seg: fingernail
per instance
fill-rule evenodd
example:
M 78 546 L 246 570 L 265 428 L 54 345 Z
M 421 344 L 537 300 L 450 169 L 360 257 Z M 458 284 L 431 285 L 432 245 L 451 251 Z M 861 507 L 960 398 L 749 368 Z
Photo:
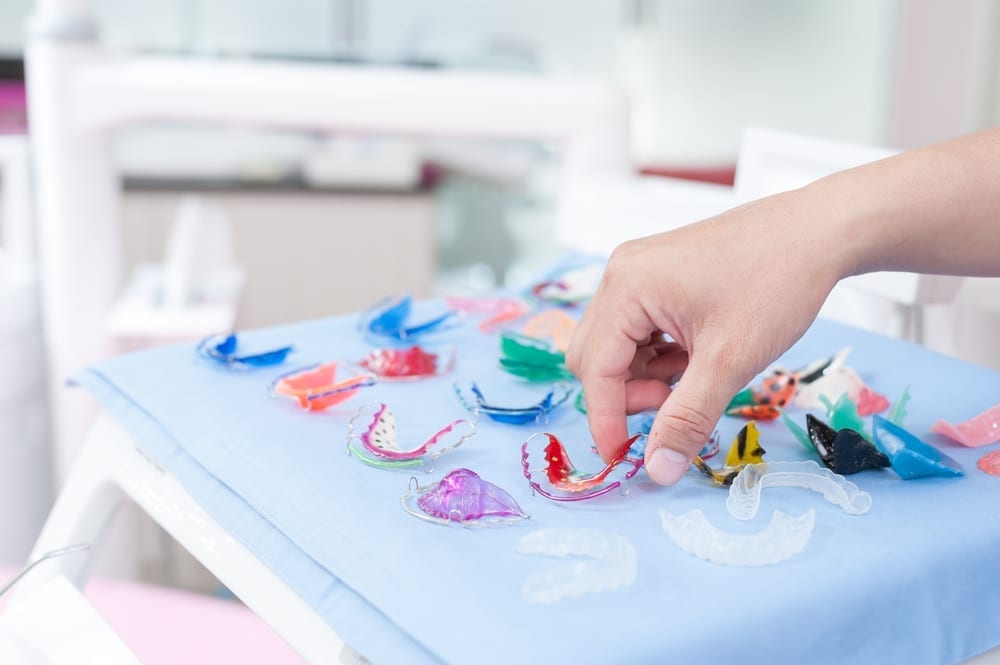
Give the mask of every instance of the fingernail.
M 663 485 L 671 485 L 677 482 L 688 469 L 690 462 L 683 454 L 670 448 L 663 447 L 656 450 L 646 466 L 647 473 L 654 482 Z

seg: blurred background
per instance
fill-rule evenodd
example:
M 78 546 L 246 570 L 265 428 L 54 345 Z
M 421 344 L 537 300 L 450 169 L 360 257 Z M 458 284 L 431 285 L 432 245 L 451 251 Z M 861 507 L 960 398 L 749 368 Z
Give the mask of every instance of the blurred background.
M 1000 6 L 988 0 L 757 0 L 506 0 L 295 0 L 163 0 L 150 4 L 117 0 L 1 0 L 0 10 L 0 406 L 0 564 L 23 562 L 97 409 L 87 397 L 64 390 L 64 381 L 83 365 L 115 353 L 214 333 L 355 311 L 391 292 L 478 294 L 499 287 L 519 289 L 567 254 L 606 255 L 622 240 L 699 220 L 749 198 L 796 186 L 830 171 L 994 125 L 1000 116 Z M 828 315 L 1000 369 L 1000 299 L 995 281 L 915 278 L 908 282 L 868 281 L 829 306 Z M 136 512 L 119 516 L 100 567 L 107 574 L 216 593 L 219 584 Z

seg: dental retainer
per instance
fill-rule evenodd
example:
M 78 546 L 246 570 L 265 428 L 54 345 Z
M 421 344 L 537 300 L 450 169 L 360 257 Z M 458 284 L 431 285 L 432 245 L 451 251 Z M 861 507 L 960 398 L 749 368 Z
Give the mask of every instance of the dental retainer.
M 535 432 L 521 446 L 521 457 L 523 473 L 534 493 L 554 501 L 574 502 L 599 497 L 618 488 L 623 495 L 628 493 L 628 482 L 644 464 L 641 458 L 636 459 L 629 456 L 630 449 L 637 439 L 646 435 L 637 434 L 625 442 L 602 470 L 592 474 L 585 473 L 574 467 L 561 441 L 552 433 Z M 546 440 L 543 457 L 544 465 L 539 468 L 531 468 L 529 446 L 532 441 L 539 436 Z M 533 478 L 533 473 L 543 471 L 544 483 Z M 618 471 L 622 474 L 619 478 L 611 479 L 612 474 Z
M 953 424 L 943 420 L 937 421 L 931 428 L 932 432 L 946 436 L 956 442 L 967 447 L 980 447 L 1000 441 L 1000 405 L 995 406 L 968 420 L 957 424 Z
M 512 331 L 505 331 L 501 336 L 501 356 L 499 361 L 501 368 L 509 373 L 532 382 L 552 382 L 574 380 L 573 376 L 566 365 L 565 354 L 555 350 L 546 342 Z
M 615 590 L 631 585 L 636 578 L 637 560 L 634 544 L 615 532 L 585 528 L 546 528 L 533 531 L 522 537 L 514 548 L 519 554 L 555 557 L 575 557 L 582 559 L 559 564 L 529 575 L 522 586 L 522 596 L 529 602 L 535 604 L 550 604 L 592 593 Z
M 413 324 L 409 322 L 413 307 L 413 298 L 409 295 L 402 296 L 390 296 L 380 301 L 362 314 L 359 324 L 360 331 L 364 337 L 375 345 L 386 344 L 413 344 L 421 340 L 447 331 L 457 326 L 458 311 L 450 310 L 422 322 Z
M 342 403 L 353 397 L 363 388 L 375 385 L 376 379 L 374 375 L 368 372 L 337 380 L 338 365 L 335 361 L 320 365 L 313 365 L 295 370 L 279 377 L 272 382 L 269 389 L 270 395 L 295 399 L 304 410 L 318 412 Z
M 395 416 L 388 405 L 380 402 L 374 402 L 361 406 L 348 423 L 347 442 L 347 453 L 369 466 L 385 469 L 393 469 L 421 467 L 428 473 L 433 471 L 437 458 L 456 449 L 477 432 L 475 422 L 468 420 L 455 420 L 439 430 L 421 444 L 411 449 L 400 449 L 398 442 L 398 434 Z M 356 425 L 360 421 L 363 427 L 358 429 Z
M 675 515 L 666 510 L 660 510 L 662 528 L 680 549 L 700 559 L 721 565 L 734 566 L 762 566 L 775 564 L 790 559 L 804 549 L 811 537 L 815 520 L 815 512 L 812 508 L 799 517 L 790 516 L 780 511 L 776 511 L 767 527 L 758 532 L 749 534 L 738 534 L 722 531 L 710 523 L 701 510 L 695 509 L 681 515 Z
M 410 478 L 408 490 L 401 499 L 401 505 L 405 511 L 422 520 L 445 526 L 454 525 L 469 527 L 508 526 L 529 518 L 506 490 L 483 479 L 470 469 L 460 468 L 450 472 L 439 481 L 430 485 L 421 487 L 415 476 Z
M 523 424 L 532 422 L 543 424 L 547 421 L 547 416 L 566 401 L 575 389 L 568 383 L 559 383 L 551 390 L 537 403 L 521 407 L 500 406 L 488 402 L 476 383 L 468 381 L 466 382 L 457 382 L 452 386 L 459 401 L 467 411 L 475 415 L 485 414 L 495 421 L 507 424 Z
M 216 335 L 205 338 L 197 345 L 196 350 L 198 357 L 211 363 L 232 371 L 246 371 L 278 365 L 284 362 L 294 348 L 290 345 L 270 350 L 251 353 L 240 353 L 237 335 L 233 333 L 228 335 Z
M 731 515 L 740 520 L 750 520 L 756 516 L 760 506 L 762 490 L 769 487 L 802 487 L 819 493 L 829 502 L 839 506 L 846 512 L 853 515 L 862 514 L 870 510 L 872 503 L 871 496 L 849 480 L 822 467 L 813 461 L 770 462 L 748 465 L 741 470 L 730 486 L 726 504 Z

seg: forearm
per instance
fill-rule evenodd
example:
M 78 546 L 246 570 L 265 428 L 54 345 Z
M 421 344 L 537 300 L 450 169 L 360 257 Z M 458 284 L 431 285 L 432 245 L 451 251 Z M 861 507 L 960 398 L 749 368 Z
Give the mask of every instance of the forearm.
M 829 208 L 816 218 L 830 220 L 839 234 L 838 247 L 831 247 L 830 252 L 838 257 L 842 276 L 880 270 L 897 270 L 927 273 L 1000 276 L 1000 127 L 985 132 L 910 152 L 833 175 L 803 189 L 800 193 Z

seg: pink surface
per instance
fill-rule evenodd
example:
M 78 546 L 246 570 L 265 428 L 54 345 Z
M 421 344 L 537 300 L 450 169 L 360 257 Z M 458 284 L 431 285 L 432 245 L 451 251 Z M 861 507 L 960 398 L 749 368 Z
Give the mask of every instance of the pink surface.
M 0 134 L 19 133 L 27 133 L 27 118 L 25 86 L 21 83 L 0 81 Z
M 237 663 L 241 665 L 302 665 L 307 662 L 296 653 L 259 618 L 239 602 L 218 599 L 202 595 L 146 585 L 96 579 L 88 585 L 85 595 L 99 613 L 114 629 L 144 665 L 217 665 L 225 663 Z M 6 580 L 14 575 L 14 568 L 0 568 L 0 580 Z

